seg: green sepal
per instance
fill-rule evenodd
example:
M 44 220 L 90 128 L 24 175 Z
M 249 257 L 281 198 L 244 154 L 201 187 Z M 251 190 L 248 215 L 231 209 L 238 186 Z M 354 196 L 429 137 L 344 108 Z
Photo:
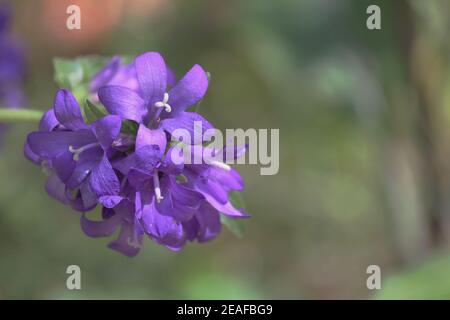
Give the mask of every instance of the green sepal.
M 241 238 L 245 231 L 246 227 L 247 219 L 239 218 L 231 218 L 222 213 L 220 216 L 222 224 L 226 226 L 230 231 L 238 237 Z M 244 201 L 241 193 L 236 191 L 232 191 L 229 196 L 229 200 L 234 207 L 238 209 L 245 209 Z

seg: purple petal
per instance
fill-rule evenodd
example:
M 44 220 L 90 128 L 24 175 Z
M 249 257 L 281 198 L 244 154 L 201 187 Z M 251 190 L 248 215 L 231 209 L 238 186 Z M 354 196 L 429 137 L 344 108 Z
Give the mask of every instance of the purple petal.
M 168 149 L 165 156 L 164 157 L 161 164 L 161 170 L 165 172 L 170 174 L 175 175 L 182 173 L 184 166 L 184 162 L 183 151 L 181 147 L 177 146 L 173 146 Z
M 206 200 L 210 204 L 217 210 L 223 214 L 227 216 L 233 217 L 237 217 L 246 218 L 251 217 L 242 209 L 238 209 L 233 206 L 229 201 L 224 204 L 219 202 L 213 197 L 210 195 L 206 193 L 203 194 Z
M 47 179 L 45 186 L 45 189 L 48 194 L 53 198 L 65 204 L 69 203 L 68 202 L 68 201 L 65 194 L 65 186 L 63 182 L 59 179 L 57 175 L 53 174 Z
M 120 224 L 122 220 L 122 216 L 116 213 L 110 217 L 101 221 L 93 221 L 86 218 L 85 214 L 82 215 L 80 219 L 81 224 L 81 228 L 85 234 L 91 237 L 106 237 L 112 235 Z
M 209 177 L 212 178 L 227 189 L 230 190 L 242 190 L 244 187 L 244 182 L 238 171 L 232 168 L 229 170 L 225 170 L 221 168 L 211 167 L 209 170 Z
M 228 197 L 228 190 L 223 186 L 212 179 L 209 179 L 205 177 L 189 173 L 186 173 L 188 179 L 188 183 L 189 187 L 202 194 L 205 199 L 210 204 L 216 209 L 220 212 L 228 216 L 235 217 L 250 217 L 244 211 L 243 209 L 237 209 L 229 202 Z
M 112 58 L 109 63 L 96 74 L 91 82 L 90 91 L 94 94 L 93 101 L 98 100 L 98 92 L 99 88 L 109 85 L 117 85 L 121 86 L 126 87 L 138 93 L 140 92 L 139 85 L 137 79 L 135 68 L 133 63 L 126 65 L 120 61 L 120 57 L 116 56 L 117 57 Z
M 142 215 L 143 204 L 140 191 L 136 191 L 135 194 L 134 202 L 135 208 L 135 218 L 139 220 L 141 219 Z
M 112 195 L 116 195 L 119 193 L 120 185 L 119 181 L 109 161 L 106 156 L 103 156 L 102 160 L 92 169 L 91 174 L 89 179 L 90 185 L 93 190 L 97 196 Z
M 65 183 L 69 189 L 74 189 L 79 187 L 89 174 L 94 167 L 98 165 L 98 164 L 102 159 L 104 153 L 100 147 L 96 148 L 87 150 L 80 154 L 79 159 L 76 163 L 76 165 L 69 179 Z
M 203 242 L 208 241 L 216 237 L 220 234 L 221 230 L 221 225 L 220 216 L 218 212 L 210 205 L 204 202 L 200 208 L 196 215 L 197 220 L 199 224 L 199 230 L 197 238 L 199 242 Z
M 52 159 L 52 165 L 56 173 L 61 180 L 65 182 L 71 177 L 76 166 L 76 162 L 73 159 L 73 155 L 69 150 L 65 150 L 67 151 L 62 152 Z
M 97 92 L 99 89 L 101 87 L 108 84 L 117 72 L 121 64 L 119 56 L 114 56 L 107 64 L 94 75 L 92 79 L 90 84 L 90 88 L 91 92 Z
M 168 190 L 167 185 L 164 185 L 164 180 L 160 181 L 161 194 L 163 198 L 159 203 L 157 202 L 155 203 L 155 207 L 158 212 L 162 215 L 167 216 L 174 218 L 179 221 L 179 220 L 174 214 L 174 210 L 171 195 Z M 183 220 L 187 220 L 189 219 L 185 219 Z
M 146 102 L 153 105 L 156 102 L 161 100 L 166 91 L 167 81 L 167 69 L 163 58 L 158 52 L 148 52 L 135 57 L 134 63 L 138 80 L 142 94 Z
M 67 129 L 75 131 L 88 128 L 84 122 L 80 108 L 80 106 L 71 92 L 65 89 L 60 89 L 56 94 L 54 102 L 54 109 L 55 115 L 59 122 Z
M 132 224 L 123 222 L 122 225 L 121 231 L 118 238 L 108 244 L 108 247 L 112 249 L 120 252 L 128 257 L 132 257 L 136 255 L 140 250 L 142 243 L 142 236 L 137 235 L 134 227 Z
M 40 121 L 39 126 L 39 131 L 45 132 L 49 132 L 54 130 L 59 124 L 59 123 L 55 115 L 54 109 L 52 108 L 47 111 L 44 114 Z
M 204 96 L 207 90 L 208 86 L 208 78 L 205 72 L 200 65 L 194 65 L 182 79 L 175 86 L 172 90 L 170 90 L 168 103 L 172 108 L 172 117 L 176 117 L 176 116 L 201 100 Z
M 150 174 L 137 169 L 130 169 L 129 173 L 128 174 L 128 181 L 132 187 L 136 189 L 137 190 L 141 190 L 144 188 L 150 188 L 149 185 L 150 180 L 151 182 L 152 176 Z
M 69 150 L 69 145 L 74 148 L 78 148 L 91 142 L 95 141 L 95 137 L 90 130 L 81 130 L 76 132 L 61 131 L 45 132 L 34 132 L 28 135 L 27 141 L 31 150 L 37 155 L 44 158 L 52 158 L 63 152 Z
M 100 100 L 110 114 L 117 115 L 125 119 L 133 120 L 139 123 L 141 122 L 143 117 L 146 115 L 147 111 L 144 100 L 134 91 L 128 88 L 121 86 L 112 85 L 110 86 L 105 86 L 100 88 L 98 94 Z
M 150 146 L 143 147 L 137 150 L 132 154 L 125 158 L 118 161 L 114 163 L 114 168 L 120 171 L 123 175 L 128 175 L 131 169 L 137 169 L 148 174 L 152 172 L 161 159 L 161 152 L 158 146 L 154 145 L 148 145 Z
M 136 74 L 135 68 L 133 63 L 126 65 L 122 64 L 119 68 L 114 77 L 109 81 L 108 85 L 117 85 L 121 86 L 126 87 L 140 94 L 140 89 Z
M 218 202 L 222 204 L 225 204 L 228 200 L 228 190 L 226 190 L 223 186 L 212 179 L 205 178 L 199 177 L 195 182 L 195 190 L 201 193 L 205 196 L 208 195 L 214 198 Z
M 149 204 L 148 202 L 143 206 L 142 213 L 142 219 L 145 232 L 149 234 L 157 243 L 164 245 L 170 249 L 175 251 L 179 250 L 184 246 L 186 239 L 182 223 L 178 222 L 172 217 L 161 215 L 157 210 L 154 203 L 154 196 Z
M 92 208 L 96 206 L 97 204 L 97 197 L 96 195 L 91 188 L 88 181 L 84 181 L 81 185 L 80 190 L 81 197 L 84 208 Z
M 139 127 L 136 138 L 136 142 L 135 145 L 137 150 L 143 147 L 151 145 L 157 145 L 162 152 L 164 152 L 166 147 L 167 139 L 164 130 L 160 129 L 148 129 L 145 125 L 141 124 Z
M 39 156 L 32 151 L 28 143 L 29 142 L 25 142 L 23 152 L 25 157 L 29 160 L 35 164 L 40 165 L 42 160 Z
M 92 130 L 104 150 L 108 149 L 112 143 L 119 135 L 121 127 L 121 117 L 113 115 L 108 115 L 96 121 L 92 125 Z
M 113 195 L 111 196 L 103 196 L 99 198 L 99 201 L 104 207 L 109 208 L 113 208 L 119 204 L 123 199 L 123 197 L 121 196 Z
M 160 210 L 162 214 L 173 217 L 176 220 L 182 222 L 189 221 L 193 217 L 195 213 L 198 209 L 197 207 L 190 207 L 181 205 L 173 201 L 173 197 L 171 194 L 170 198 L 172 202 L 171 208 L 170 212 L 165 211 L 164 213 L 163 210 L 165 209 L 161 209 L 158 205 L 158 210 Z M 162 205 L 165 199 L 163 199 L 161 203 Z
M 187 188 L 183 186 L 183 184 L 177 182 L 175 177 L 169 176 L 170 182 L 169 187 L 173 196 L 174 202 L 180 205 L 194 208 L 198 208 L 202 200 L 202 196 L 198 193 Z
M 166 175 L 161 179 L 160 184 L 161 193 L 163 198 L 160 202 L 155 203 L 156 210 L 162 215 L 168 216 L 173 218 L 177 221 L 182 222 L 189 221 L 197 210 L 200 203 L 201 198 L 195 198 L 194 200 L 188 199 L 192 196 L 193 192 L 180 187 L 171 189 L 176 186 L 171 183 L 171 177 Z M 181 201 L 175 202 L 175 196 L 178 196 L 178 200 L 181 199 L 186 201 Z
M 90 206 L 85 206 L 85 203 L 87 203 L 87 201 L 83 201 L 80 190 L 77 191 L 75 195 L 73 195 L 73 190 L 70 190 L 66 185 L 65 193 L 69 204 L 74 210 L 82 212 L 86 212 L 91 210 L 96 207 L 97 202 L 95 202 L 88 205 Z
M 196 218 L 195 217 L 190 220 L 186 222 L 183 223 L 184 231 L 185 229 L 186 238 L 190 241 L 192 241 L 196 239 L 198 235 L 199 229 L 199 224 Z
M 172 134 L 174 130 L 179 129 L 183 129 L 188 131 L 190 135 L 192 140 L 197 136 L 202 139 L 204 131 L 214 128 L 207 120 L 197 113 L 193 112 L 181 112 L 177 117 L 173 118 L 168 118 L 161 121 L 162 128 L 168 132 Z M 192 145 L 195 141 L 191 141 Z

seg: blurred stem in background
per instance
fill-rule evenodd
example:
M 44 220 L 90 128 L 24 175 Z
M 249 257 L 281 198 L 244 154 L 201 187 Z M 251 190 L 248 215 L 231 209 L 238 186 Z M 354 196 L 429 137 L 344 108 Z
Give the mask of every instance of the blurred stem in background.
M 433 26 L 445 30 L 445 25 L 439 26 L 439 22 L 446 21 L 441 16 L 447 12 L 448 3 L 440 2 L 427 2 L 427 6 L 423 7 L 423 2 L 402 0 L 394 3 L 394 12 L 402 12 L 395 21 L 394 28 L 399 45 L 400 54 L 403 59 L 406 88 L 398 87 L 390 90 L 391 98 L 395 98 L 401 91 L 406 89 L 406 100 L 402 101 L 403 105 L 392 101 L 394 110 L 392 135 L 387 143 L 388 147 L 386 177 L 388 181 L 387 190 L 395 225 L 397 246 L 403 263 L 410 264 L 426 257 L 430 253 L 447 245 L 450 223 L 449 219 L 450 203 L 448 199 L 450 174 L 448 159 L 449 152 L 446 142 L 450 133 L 448 119 L 445 115 L 445 105 L 444 96 L 446 84 L 445 74 L 448 67 L 448 51 L 444 46 L 446 38 L 439 38 L 439 33 L 433 33 L 434 37 L 430 37 L 429 28 Z
M 38 110 L 22 109 L 0 108 L 0 123 L 9 123 L 32 122 L 39 122 L 43 115 L 43 112 Z

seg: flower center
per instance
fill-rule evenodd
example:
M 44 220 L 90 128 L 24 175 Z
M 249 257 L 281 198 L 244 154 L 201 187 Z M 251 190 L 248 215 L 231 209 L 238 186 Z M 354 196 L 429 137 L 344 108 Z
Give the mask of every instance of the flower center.
M 158 172 L 156 169 L 154 175 L 153 173 L 154 190 L 156 199 L 159 204 L 160 202 L 163 198 L 161 194 L 161 191 L 159 181 Z
M 158 108 L 165 108 L 166 113 L 167 112 L 171 112 L 172 108 L 171 107 L 168 103 L 169 98 L 169 94 L 166 92 L 165 94 L 164 92 L 163 100 L 155 103 L 154 106 Z
M 69 146 L 69 150 L 72 154 L 73 152 L 73 159 L 74 161 L 78 161 L 81 153 L 87 150 L 101 145 L 98 143 L 91 143 L 76 149 L 73 146 Z

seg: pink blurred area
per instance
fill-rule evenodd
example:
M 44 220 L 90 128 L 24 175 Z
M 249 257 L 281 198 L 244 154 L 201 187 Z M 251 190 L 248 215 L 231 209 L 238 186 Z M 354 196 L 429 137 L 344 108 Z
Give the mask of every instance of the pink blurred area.
M 41 46 L 46 44 L 52 52 L 59 54 L 69 53 L 80 54 L 94 51 L 102 44 L 105 37 L 111 36 L 117 28 L 127 21 L 138 23 L 153 16 L 157 15 L 169 7 L 171 0 L 35 0 L 31 5 L 17 4 L 15 8 L 16 22 L 21 33 L 30 38 L 30 42 L 38 41 Z M 70 14 L 66 12 L 69 5 L 76 5 L 80 7 L 81 17 L 81 30 L 69 30 L 66 26 L 66 22 Z

